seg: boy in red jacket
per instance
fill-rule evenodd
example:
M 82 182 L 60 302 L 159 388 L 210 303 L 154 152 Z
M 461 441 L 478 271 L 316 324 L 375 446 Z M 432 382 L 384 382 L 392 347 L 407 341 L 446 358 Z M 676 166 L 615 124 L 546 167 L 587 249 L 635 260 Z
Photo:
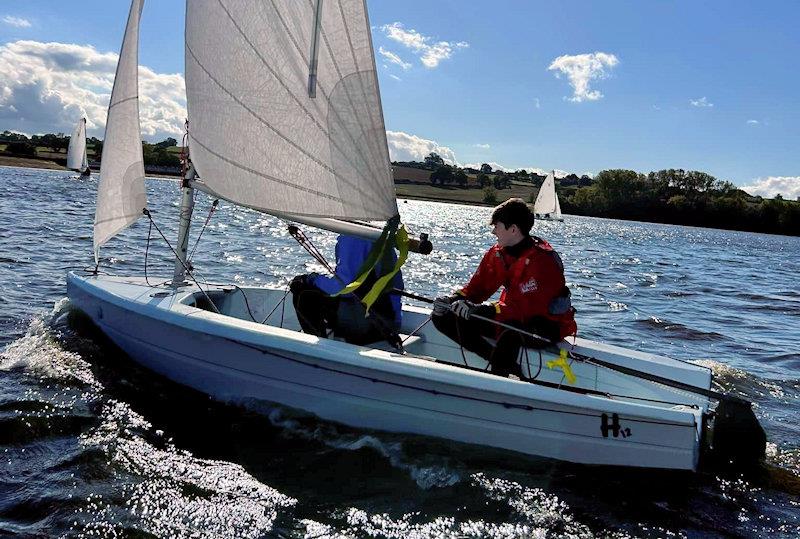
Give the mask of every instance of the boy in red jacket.
M 467 285 L 451 296 L 436 298 L 432 319 L 438 330 L 490 362 L 492 372 L 505 377 L 509 374 L 522 375 L 517 359 L 520 345 L 541 347 L 547 344 L 524 338 L 518 333 L 472 317 L 473 314 L 515 326 L 543 337 L 553 343 L 577 332 L 569 291 L 565 284 L 563 265 L 559 256 L 546 240 L 530 235 L 535 216 L 521 199 L 513 198 L 497 206 L 492 215 L 493 234 L 497 237 L 497 244 L 486 252 L 477 270 Z M 491 304 L 482 304 L 502 286 L 503 290 L 498 301 Z M 486 337 L 496 339 L 496 343 L 489 342 Z

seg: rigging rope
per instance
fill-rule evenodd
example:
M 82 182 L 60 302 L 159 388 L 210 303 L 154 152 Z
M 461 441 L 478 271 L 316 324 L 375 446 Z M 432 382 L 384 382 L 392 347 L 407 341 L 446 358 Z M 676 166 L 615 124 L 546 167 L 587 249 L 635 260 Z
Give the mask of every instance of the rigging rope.
M 219 200 L 215 199 L 212 203 L 208 215 L 192 249 L 187 261 L 187 263 L 191 268 L 191 262 L 200 240 L 203 234 L 209 223 L 212 216 L 216 210 L 218 206 Z
M 290 224 L 288 227 L 288 231 L 293 238 L 318 262 L 325 267 L 327 271 L 336 277 L 341 281 L 333 268 L 320 251 L 313 244 L 301 230 L 296 225 Z
M 142 213 L 147 216 L 151 224 L 155 228 L 172 252 L 176 258 L 181 264 L 189 277 L 203 294 L 216 314 L 220 314 L 216 306 L 206 292 L 200 285 L 194 276 L 189 266 L 179 258 L 180 257 L 153 219 L 151 213 L 147 208 L 143 208 Z

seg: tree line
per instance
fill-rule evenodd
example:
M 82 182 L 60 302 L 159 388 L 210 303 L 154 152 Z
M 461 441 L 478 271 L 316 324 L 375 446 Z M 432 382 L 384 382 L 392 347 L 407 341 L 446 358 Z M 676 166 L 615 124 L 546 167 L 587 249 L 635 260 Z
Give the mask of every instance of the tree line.
M 53 153 L 66 153 L 71 137 L 62 133 L 27 136 L 23 134 L 7 131 L 0 133 L 0 143 L 6 144 L 5 153 L 19 157 L 42 158 L 48 159 L 53 156 L 39 156 L 39 148 L 43 148 Z M 144 164 L 165 167 L 181 167 L 179 156 L 173 151 L 169 151 L 169 148 L 177 146 L 177 139 L 169 137 L 165 140 L 152 144 L 142 140 Z M 102 153 L 103 141 L 93 137 L 87 137 L 87 152 L 94 155 L 95 160 L 99 160 Z
M 594 178 L 570 174 L 555 181 L 563 213 L 570 214 L 652 222 L 800 236 L 800 196 L 796 201 L 785 200 L 779 195 L 772 199 L 752 196 L 728 181 L 720 180 L 705 172 L 679 169 L 667 169 L 645 173 L 622 169 L 602 170 Z M 485 162 L 478 170 L 449 165 L 436 153 L 431 153 L 421 162 L 397 162 L 392 164 L 432 171 L 429 182 L 443 186 L 453 184 L 464 188 L 475 187 L 484 189 L 484 202 L 493 203 L 496 199 L 496 190 L 510 187 L 511 181 L 532 183 L 536 188 L 541 186 L 545 176 L 523 170 L 513 172 L 495 171 Z M 476 176 L 476 181 L 470 184 L 467 179 Z M 530 201 L 536 200 L 532 194 Z
M 596 175 L 591 185 L 583 187 L 558 188 L 562 211 L 572 214 L 622 219 L 790 235 L 800 235 L 800 201 L 785 200 L 779 195 L 772 199 L 749 195 L 730 182 L 719 180 L 705 172 L 670 169 L 651 172 L 645 174 L 630 170 L 616 169 L 602 171 Z

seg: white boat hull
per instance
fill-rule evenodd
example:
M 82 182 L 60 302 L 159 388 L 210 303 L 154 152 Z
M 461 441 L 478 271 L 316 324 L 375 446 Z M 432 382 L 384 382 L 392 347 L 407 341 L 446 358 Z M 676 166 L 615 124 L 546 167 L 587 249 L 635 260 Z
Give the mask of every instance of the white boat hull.
M 207 311 L 191 305 L 197 288 L 150 288 L 140 280 L 69 274 L 68 296 L 110 339 L 138 363 L 170 379 L 227 402 L 240 403 L 255 399 L 304 410 L 327 420 L 361 428 L 425 435 L 580 463 L 693 470 L 697 467 L 702 431 L 702 417 L 708 406 L 703 398 L 635 380 L 615 373 L 603 373 L 594 367 L 574 365 L 581 386 L 593 378 L 594 386 L 626 392 L 635 390 L 650 399 L 665 391 L 681 405 L 658 405 L 640 400 L 583 393 L 518 381 L 441 363 L 422 356 L 402 355 L 384 349 L 360 347 Z M 635 352 L 621 360 L 631 366 L 651 358 L 651 371 L 667 374 L 685 373 L 684 382 L 710 386 L 710 375 L 701 368 Z M 444 355 L 453 345 L 428 325 L 418 348 L 433 355 Z M 254 310 L 265 314 L 284 293 L 260 289 L 262 294 L 249 300 Z M 405 317 L 413 325 L 426 316 L 424 309 L 406 308 Z M 218 288 L 210 290 L 234 305 L 240 292 Z M 605 354 L 604 360 L 619 354 L 619 349 L 599 347 L 594 354 Z M 560 373 L 544 368 L 539 379 L 560 380 Z M 285 323 L 290 326 L 297 323 L 287 301 Z M 477 367 L 480 360 L 468 354 Z

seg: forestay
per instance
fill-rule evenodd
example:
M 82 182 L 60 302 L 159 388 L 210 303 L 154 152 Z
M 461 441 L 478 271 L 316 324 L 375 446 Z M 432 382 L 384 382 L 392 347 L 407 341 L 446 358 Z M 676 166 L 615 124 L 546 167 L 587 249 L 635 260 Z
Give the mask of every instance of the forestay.
M 118 63 L 117 70 L 109 106 L 97 198 L 97 206 L 94 227 L 94 242 L 95 260 L 99 260 L 99 250 L 101 246 L 140 217 L 147 203 L 144 181 L 144 172 L 139 115 L 138 90 L 138 41 L 140 16 L 144 0 L 133 0 Z
M 83 171 L 88 168 L 88 163 L 86 153 L 86 119 L 82 118 L 78 123 L 70 139 L 67 155 L 67 168 L 72 170 Z
M 398 214 L 386 139 L 369 24 L 364 0 L 188 0 L 186 20 L 186 78 L 191 157 L 205 189 L 232 202 L 271 213 L 342 219 L 386 220 Z

